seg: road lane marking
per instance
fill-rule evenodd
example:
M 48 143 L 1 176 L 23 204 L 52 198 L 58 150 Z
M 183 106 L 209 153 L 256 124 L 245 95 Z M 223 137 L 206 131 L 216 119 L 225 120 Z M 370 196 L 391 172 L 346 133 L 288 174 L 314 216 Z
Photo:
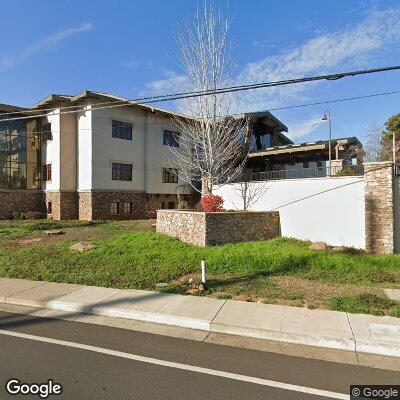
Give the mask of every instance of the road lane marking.
M 193 372 L 255 384 L 313 395 L 327 398 L 348 400 L 350 395 L 323 390 L 276 381 L 248 376 L 186 364 L 157 359 L 133 354 L 84 344 L 56 339 L 0 329 L 0 335 L 8 336 L 40 342 L 53 344 L 66 347 L 85 350 L 140 362 Z

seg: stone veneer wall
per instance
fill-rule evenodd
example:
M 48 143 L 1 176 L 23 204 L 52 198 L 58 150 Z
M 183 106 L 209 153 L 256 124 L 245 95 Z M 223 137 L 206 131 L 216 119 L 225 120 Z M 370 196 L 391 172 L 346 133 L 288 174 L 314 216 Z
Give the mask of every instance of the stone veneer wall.
M 40 212 L 44 213 L 44 195 L 42 191 L 38 190 L 30 190 L 12 189 L 14 190 L 0 189 L 0 219 L 12 218 L 12 212 L 24 212 L 31 211 Z
M 79 219 L 84 220 L 127 220 L 156 218 L 156 210 L 162 207 L 162 202 L 171 203 L 176 207 L 177 205 L 177 196 L 173 194 L 150 194 L 119 191 L 83 191 L 78 193 L 78 211 Z M 119 214 L 111 214 L 111 202 L 120 202 Z M 124 203 L 132 202 L 132 214 L 124 214 Z M 196 199 L 192 196 L 184 195 L 189 205 L 193 206 Z
M 395 194 L 395 190 L 399 190 L 394 174 L 394 170 L 392 162 L 376 162 L 372 163 L 365 163 L 364 167 L 365 175 L 365 210 L 366 248 L 367 252 L 378 254 L 390 254 L 400 250 L 394 241 L 398 236 L 397 228 L 399 223 L 395 224 L 395 218 L 398 214 L 399 203 L 398 202 L 399 194 Z
M 46 209 L 48 201 L 52 203 L 52 213 L 47 215 L 47 219 L 60 220 L 73 220 L 78 218 L 78 197 L 76 192 L 51 191 L 47 191 L 45 194 Z
M 261 240 L 267 240 L 280 235 L 280 225 L 279 212 L 228 212 L 208 213 L 191 211 L 171 210 L 157 210 L 157 232 L 163 233 L 173 237 L 177 237 L 182 241 L 200 246 L 213 245 Z

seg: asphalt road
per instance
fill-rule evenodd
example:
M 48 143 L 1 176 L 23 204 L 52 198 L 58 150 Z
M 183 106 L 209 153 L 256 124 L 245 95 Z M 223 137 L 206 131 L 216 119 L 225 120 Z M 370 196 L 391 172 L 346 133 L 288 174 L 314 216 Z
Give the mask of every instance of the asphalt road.
M 11 377 L 26 383 L 41 383 L 51 379 L 63 386 L 62 395 L 51 395 L 48 399 L 108 399 L 176 399 L 247 399 L 286 399 L 321 399 L 330 398 L 322 394 L 303 393 L 315 389 L 341 394 L 348 393 L 350 384 L 395 384 L 400 382 L 400 372 L 316 360 L 225 346 L 103 326 L 0 312 L 0 399 L 26 399 L 39 397 L 6 394 L 5 384 Z M 292 384 L 289 391 L 284 384 Z M 253 382 L 258 377 L 261 381 Z

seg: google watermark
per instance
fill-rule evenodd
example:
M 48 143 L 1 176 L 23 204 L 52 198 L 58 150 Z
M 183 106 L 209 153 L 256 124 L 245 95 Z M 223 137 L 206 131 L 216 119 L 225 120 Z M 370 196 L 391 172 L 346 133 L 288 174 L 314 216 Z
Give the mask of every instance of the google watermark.
M 391 400 L 396 399 L 400 399 L 400 385 L 350 385 L 350 399 L 353 400 L 363 399 L 384 400 L 390 399 Z
M 13 378 L 6 381 L 6 391 L 11 395 L 35 395 L 42 399 L 46 399 L 52 395 L 59 395 L 63 392 L 63 388 L 59 383 L 55 383 L 53 379 L 49 379 L 44 383 L 22 383 L 19 379 Z

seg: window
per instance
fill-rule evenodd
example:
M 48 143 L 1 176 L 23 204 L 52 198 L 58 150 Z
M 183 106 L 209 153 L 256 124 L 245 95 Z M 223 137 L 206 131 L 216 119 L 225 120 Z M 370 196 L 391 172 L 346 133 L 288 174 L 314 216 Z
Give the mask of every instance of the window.
M 50 201 L 48 202 L 47 203 L 47 208 L 46 206 L 47 214 L 52 214 L 52 202 Z
M 52 165 L 50 164 L 45 164 L 47 165 L 42 165 L 42 182 L 51 181 L 52 177 Z
M 323 169 L 323 162 L 321 161 L 317 161 L 317 168 L 321 169 L 322 167 Z
M 132 212 L 132 202 L 125 202 L 124 205 L 124 214 L 131 214 Z
M 163 168 L 162 181 L 164 183 L 178 183 L 178 170 L 174 168 Z
M 132 124 L 114 120 L 112 120 L 112 137 L 115 138 L 125 139 L 128 140 L 132 140 Z
M 303 168 L 309 168 L 309 161 L 303 161 Z
M 173 201 L 167 202 L 166 200 L 165 202 L 163 201 L 161 205 L 161 208 L 164 209 L 174 209 L 175 207 L 175 205 Z
M 119 202 L 111 202 L 110 209 L 111 214 L 119 214 Z
M 52 134 L 51 127 L 51 123 L 47 123 L 42 126 L 42 141 L 52 140 Z
M 114 163 L 112 163 L 112 180 L 132 181 L 132 164 Z
M 179 133 L 167 130 L 164 130 L 163 137 L 163 145 L 173 147 L 179 147 Z

